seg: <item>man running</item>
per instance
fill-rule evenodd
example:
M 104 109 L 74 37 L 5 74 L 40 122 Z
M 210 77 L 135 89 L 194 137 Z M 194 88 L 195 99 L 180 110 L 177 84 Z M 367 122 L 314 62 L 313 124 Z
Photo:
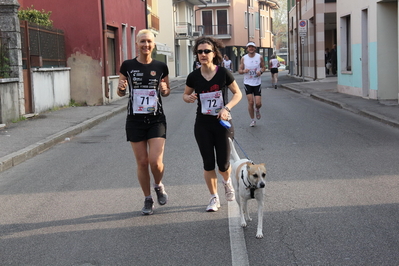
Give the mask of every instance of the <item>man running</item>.
M 261 118 L 260 109 L 262 105 L 261 100 L 261 74 L 265 71 L 265 67 L 263 58 L 260 54 L 256 53 L 256 46 L 254 42 L 249 42 L 246 46 L 247 50 L 247 54 L 241 58 L 239 70 L 239 74 L 244 74 L 244 85 L 247 98 L 248 102 L 248 110 L 251 120 L 250 127 L 253 127 L 257 124 L 254 118 L 256 113 L 256 117 L 258 120 Z

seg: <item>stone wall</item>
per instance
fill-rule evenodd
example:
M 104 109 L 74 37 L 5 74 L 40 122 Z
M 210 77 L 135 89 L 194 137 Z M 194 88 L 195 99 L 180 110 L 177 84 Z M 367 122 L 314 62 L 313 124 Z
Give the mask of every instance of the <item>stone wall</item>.
M 24 90 L 23 84 L 21 40 L 20 33 L 20 23 L 17 14 L 19 6 L 20 6 L 17 0 L 0 0 L 0 29 L 3 35 L 7 36 L 9 40 L 9 55 L 11 71 L 11 79 L 2 79 L 0 83 L 0 123 L 6 123 L 17 119 L 25 113 Z

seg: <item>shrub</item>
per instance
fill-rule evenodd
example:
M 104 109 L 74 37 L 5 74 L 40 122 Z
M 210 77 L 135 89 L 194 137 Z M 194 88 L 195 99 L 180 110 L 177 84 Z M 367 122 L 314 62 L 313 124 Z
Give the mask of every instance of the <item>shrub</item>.
M 50 18 L 52 12 L 51 11 L 47 12 L 43 9 L 41 11 L 34 9 L 34 8 L 33 4 L 31 7 L 27 7 L 27 9 L 18 11 L 18 18 L 21 20 L 25 20 L 32 23 L 43 26 L 51 27 L 53 26 L 53 22 Z

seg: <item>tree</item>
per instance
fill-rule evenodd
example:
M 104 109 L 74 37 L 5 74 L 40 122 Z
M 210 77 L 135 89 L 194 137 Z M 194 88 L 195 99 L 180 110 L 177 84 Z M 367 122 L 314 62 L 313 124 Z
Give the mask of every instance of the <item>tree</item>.
M 274 40 L 275 48 L 276 50 L 280 50 L 282 48 L 286 48 L 287 46 L 288 41 L 287 36 L 287 27 L 288 23 L 287 16 L 287 1 L 285 0 L 278 0 L 280 8 L 274 11 L 273 28 Z
M 52 11 L 46 12 L 43 8 L 42 11 L 41 11 L 34 9 L 34 8 L 33 4 L 30 8 L 28 6 L 26 10 L 19 10 L 18 13 L 18 18 L 21 20 L 25 20 L 32 23 L 43 26 L 51 27 L 53 26 L 53 22 L 50 18 Z

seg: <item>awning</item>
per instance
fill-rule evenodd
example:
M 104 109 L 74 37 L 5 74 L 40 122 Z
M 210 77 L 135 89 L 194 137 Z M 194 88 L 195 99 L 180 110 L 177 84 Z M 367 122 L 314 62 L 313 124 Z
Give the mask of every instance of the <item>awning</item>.
M 156 53 L 159 54 L 160 54 L 168 56 L 172 56 L 172 49 L 168 46 L 165 44 L 157 42 L 155 42 L 156 46 Z

